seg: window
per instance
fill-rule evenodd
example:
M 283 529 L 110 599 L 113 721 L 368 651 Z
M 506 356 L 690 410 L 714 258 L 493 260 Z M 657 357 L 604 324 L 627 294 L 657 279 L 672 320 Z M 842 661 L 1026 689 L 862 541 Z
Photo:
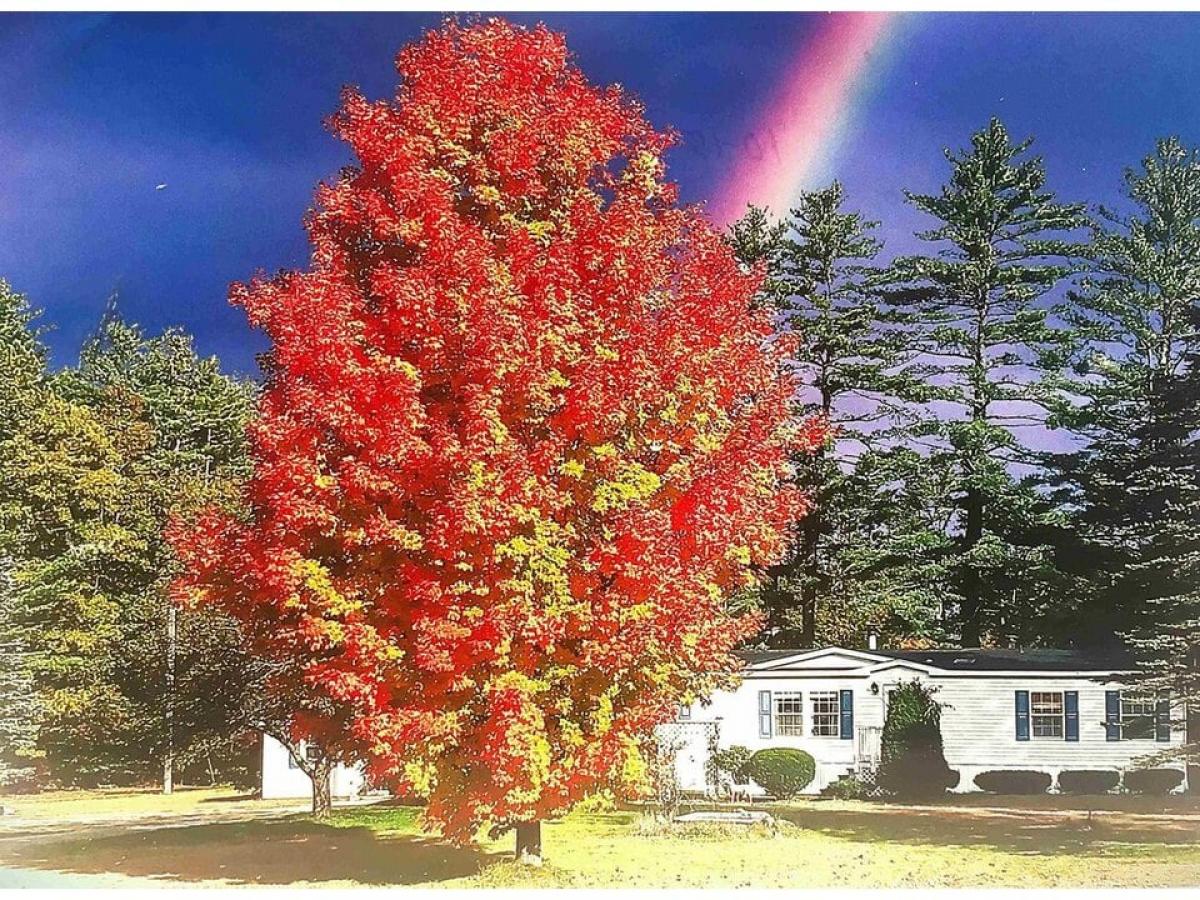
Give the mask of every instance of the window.
M 802 692 L 774 692 L 774 702 L 775 734 L 782 736 L 802 736 L 803 730 Z
M 691 719 L 691 710 L 690 706 L 686 704 L 681 704 L 678 709 L 678 720 L 683 721 Z
M 839 695 L 837 691 L 827 691 L 810 693 L 810 699 L 812 710 L 812 724 L 811 735 L 816 736 L 838 737 L 840 733 L 839 721 L 840 713 Z
M 1156 712 L 1156 702 L 1152 699 L 1134 696 L 1130 697 L 1122 696 L 1120 702 L 1120 715 L 1121 737 L 1126 740 L 1153 740 L 1155 736 Z
M 1036 738 L 1055 738 L 1062 739 L 1064 735 L 1064 705 L 1062 692 L 1030 692 L 1030 715 L 1032 736 Z

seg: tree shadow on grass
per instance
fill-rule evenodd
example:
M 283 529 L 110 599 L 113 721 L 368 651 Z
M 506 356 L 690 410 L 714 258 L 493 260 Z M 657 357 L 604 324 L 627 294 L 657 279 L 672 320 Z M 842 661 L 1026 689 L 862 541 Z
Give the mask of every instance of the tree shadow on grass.
M 199 803 L 206 804 L 217 804 L 238 803 L 258 800 L 262 799 L 255 791 L 247 791 L 246 792 L 212 797 L 203 798 Z M 298 802 L 304 802 L 302 797 Z
M 478 874 L 496 855 L 474 848 L 458 848 L 430 837 L 402 834 L 380 834 L 365 826 L 336 827 L 298 818 L 267 821 L 193 825 L 188 827 L 128 829 L 115 833 L 82 834 L 70 840 L 31 843 L 5 848 L 5 863 L 15 866 L 81 874 L 115 874 L 184 882 L 222 880 L 238 884 L 278 884 L 347 881 L 376 885 L 406 885 L 431 883 Z
M 1080 812 L 1066 816 L 1039 814 L 1033 811 L 1019 814 L 949 811 L 922 811 L 879 806 L 867 810 L 809 809 L 772 809 L 773 814 L 804 829 L 852 840 L 969 847 L 984 846 L 1004 851 L 1038 855 L 1104 852 L 1106 845 L 1194 845 L 1200 838 L 1200 827 L 1194 820 L 1134 820 L 1117 814 Z

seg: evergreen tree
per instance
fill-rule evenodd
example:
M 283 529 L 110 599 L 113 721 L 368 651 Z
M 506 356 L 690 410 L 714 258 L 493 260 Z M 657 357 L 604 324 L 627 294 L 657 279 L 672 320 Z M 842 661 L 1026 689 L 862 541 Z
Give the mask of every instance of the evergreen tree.
M 834 557 L 838 573 L 824 607 L 819 625 L 822 642 L 852 646 L 869 629 L 891 646 L 918 647 L 944 644 L 948 639 L 941 614 L 943 598 L 953 590 L 954 540 L 950 531 L 956 513 L 952 497 L 953 478 L 949 473 L 929 465 L 925 456 L 911 446 L 896 444 L 866 448 L 845 478 L 841 514 L 848 536 Z
M 881 756 L 877 779 L 880 786 L 902 798 L 925 799 L 939 796 L 959 782 L 958 773 L 949 768 L 944 753 L 940 724 L 941 705 L 932 697 L 936 691 L 915 680 L 903 682 L 891 691 L 888 698 L 887 713 L 881 736 Z
M 1165 694 L 1193 715 L 1185 757 L 1198 759 L 1195 715 L 1200 698 L 1200 512 L 1200 153 L 1173 138 L 1159 141 L 1153 153 L 1125 174 L 1125 193 L 1132 209 L 1127 215 L 1102 208 L 1096 225 L 1090 274 L 1072 296 L 1069 320 L 1088 340 L 1077 362 L 1073 389 L 1088 402 L 1062 410 L 1061 419 L 1088 439 L 1086 448 L 1057 459 L 1060 500 L 1075 513 L 1078 552 L 1090 571 L 1090 599 L 1080 635 L 1091 644 L 1127 641 L 1138 657 L 1140 689 Z
M 161 535 L 170 515 L 232 495 L 245 454 L 243 432 L 250 401 L 249 387 L 220 375 L 214 360 L 199 360 L 185 337 L 173 333 L 151 340 L 110 316 L 85 350 L 80 368 L 51 374 L 34 313 L 24 299 L 0 283 L 0 484 L 0 556 L 7 570 L 0 596 L 0 639 L 6 651 L 0 670 L 0 697 L 4 710 L 0 755 L 6 765 L 23 768 L 23 761 L 43 756 L 46 772 L 58 781 L 84 783 L 145 778 L 166 744 L 166 583 L 174 561 Z M 179 622 L 175 713 L 180 748 L 197 735 L 228 731 L 237 694 L 238 638 L 231 622 L 197 615 Z
M 125 505 L 140 510 L 137 522 L 138 551 L 121 561 L 120 577 L 124 592 L 118 625 L 122 640 L 116 650 L 117 687 L 128 702 L 141 739 L 138 759 L 163 758 L 164 787 L 171 788 L 175 757 L 194 743 L 225 737 L 243 724 L 239 715 L 250 678 L 237 624 L 212 610 L 179 612 L 169 600 L 166 588 L 177 567 L 174 554 L 162 536 L 171 517 L 190 515 L 207 504 L 234 504 L 247 467 L 246 431 L 253 399 L 251 383 L 222 374 L 217 359 L 199 357 L 188 334 L 173 329 L 149 338 L 137 326 L 123 322 L 111 307 L 82 351 L 79 366 L 58 376 L 59 389 L 112 427 L 126 478 Z M 134 443 L 116 438 L 132 431 L 143 436 Z
M 112 434 L 89 409 L 62 396 L 47 369 L 47 355 L 36 325 L 36 316 L 24 299 L 0 283 L 0 400 L 0 482 L 6 487 L 0 498 L 0 551 L 10 563 L 10 587 L 3 593 L 5 641 L 18 648 L 22 659 L 10 681 L 11 690 L 32 690 L 35 706 L 23 706 L 27 714 L 36 710 L 37 721 L 20 723 L 25 736 L 36 730 L 36 752 L 47 756 L 47 766 L 82 779 L 93 777 L 121 730 L 129 711 L 115 688 L 112 650 L 119 640 L 120 562 L 136 556 L 139 545 L 121 500 L 128 486 L 118 466 L 120 455 Z M 135 430 L 121 436 L 133 444 L 139 439 Z
M 1081 615 L 1079 638 L 1093 644 L 1113 643 L 1126 631 L 1152 626 L 1163 613 L 1156 601 L 1186 587 L 1188 571 L 1182 563 L 1192 546 L 1188 496 L 1194 485 L 1194 461 L 1188 458 L 1190 444 L 1189 419 L 1197 399 L 1190 389 L 1188 358 L 1200 345 L 1194 318 L 1200 296 L 1200 155 L 1174 139 L 1160 141 L 1153 153 L 1125 174 L 1125 192 L 1133 211 L 1128 216 L 1102 208 L 1094 231 L 1089 273 L 1072 297 L 1066 318 L 1086 340 L 1076 363 L 1071 392 L 1087 402 L 1062 406 L 1058 419 L 1088 440 L 1087 447 L 1055 459 L 1060 502 L 1075 513 L 1076 534 L 1071 547 L 1090 579 L 1086 617 Z
M 36 752 L 37 729 L 41 713 L 34 694 L 29 636 L 21 621 L 13 572 L 15 565 L 13 555 L 24 549 L 22 537 L 13 526 L 10 509 L 0 499 L 0 791 L 29 777 Z M 44 350 L 36 337 L 35 316 L 23 297 L 13 292 L 6 283 L 0 280 L 0 447 L 4 446 L 18 427 L 24 400 L 43 373 L 45 364 Z
M 904 404 L 926 398 L 911 359 L 907 359 L 901 316 L 880 307 L 867 287 L 881 243 L 872 235 L 878 224 L 846 209 L 843 186 L 836 181 L 825 189 L 803 192 L 786 220 L 773 224 L 763 209 L 753 208 L 731 227 L 729 240 L 743 263 L 765 265 L 767 275 L 759 296 L 777 311 L 777 326 L 782 334 L 796 337 L 789 363 L 804 388 L 795 405 L 798 419 L 817 418 L 829 424 L 830 440 L 795 459 L 798 482 L 813 501 L 813 508 L 798 525 L 796 541 L 785 561 L 768 572 L 763 593 L 770 642 L 779 646 L 810 646 L 837 633 L 840 640 L 852 638 L 845 631 L 861 629 L 863 617 L 846 615 L 863 603 L 845 603 L 847 587 L 854 583 L 849 556 L 863 539 L 859 480 L 852 475 L 854 460 L 871 444 L 888 441 L 899 422 L 911 415 Z M 887 615 L 872 606 L 873 619 Z M 832 604 L 838 605 L 838 615 L 827 615 Z
M 1051 320 L 1053 293 L 1069 274 L 1069 257 L 1076 251 L 1064 238 L 1086 222 L 1081 206 L 1059 203 L 1047 189 L 1042 160 L 1027 153 L 1031 141 L 1014 144 L 1002 124 L 997 119 L 972 137 L 970 151 L 945 153 L 952 167 L 949 181 L 935 194 L 906 194 L 913 206 L 938 220 L 937 226 L 917 236 L 935 246 L 929 253 L 896 259 L 884 291 L 887 301 L 913 318 L 912 349 L 923 363 L 938 367 L 928 419 L 910 433 L 910 446 L 923 447 L 926 464 L 951 476 L 953 554 L 943 563 L 954 573 L 946 606 L 965 645 L 972 645 L 1001 628 L 1000 617 L 1020 618 L 1033 635 L 1044 604 L 1063 587 L 1045 536 L 1055 528 L 1047 506 L 1028 479 L 1015 480 L 1021 466 L 1038 462 L 1022 431 L 1044 427 L 1055 395 L 1045 376 L 1059 371 L 1067 360 L 1072 337 Z
M 1200 578 L 1200 424 L 1200 347 L 1186 353 L 1183 373 L 1165 379 L 1161 402 L 1153 403 L 1151 419 L 1134 434 L 1143 468 L 1129 479 L 1128 489 L 1132 497 L 1124 506 L 1131 520 L 1120 570 L 1102 575 L 1102 587 L 1122 592 L 1131 610 L 1128 638 L 1138 660 L 1137 688 L 1149 694 L 1168 697 L 1174 710 L 1183 710 L 1188 738 L 1181 755 L 1193 764 L 1200 763 Z M 1200 317 L 1194 314 L 1193 322 L 1200 325 Z

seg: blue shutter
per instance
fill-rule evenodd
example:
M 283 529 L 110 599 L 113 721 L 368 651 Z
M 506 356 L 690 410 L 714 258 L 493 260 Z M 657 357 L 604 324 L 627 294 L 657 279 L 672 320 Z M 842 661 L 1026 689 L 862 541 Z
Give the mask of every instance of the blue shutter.
M 1110 742 L 1120 741 L 1121 737 L 1120 718 L 1120 690 L 1107 690 L 1105 697 L 1105 703 L 1106 715 L 1105 719 L 1106 735 L 1106 740 Z
M 1029 706 L 1029 691 L 1015 691 L 1015 721 L 1016 741 L 1028 741 L 1030 737 Z
M 1065 691 L 1064 696 L 1065 726 L 1065 740 L 1069 742 L 1079 742 L 1079 696 L 1077 691 Z
M 758 702 L 759 736 L 765 738 L 772 738 L 772 702 L 771 691 L 767 690 L 763 690 L 758 692 Z
M 853 704 L 853 694 L 852 690 L 840 690 L 840 738 L 844 740 L 850 740 L 853 736 L 853 725 L 854 721 Z
M 1171 721 L 1170 702 L 1169 698 L 1163 697 L 1157 700 L 1155 718 L 1155 740 L 1158 742 L 1169 742 L 1171 738 Z

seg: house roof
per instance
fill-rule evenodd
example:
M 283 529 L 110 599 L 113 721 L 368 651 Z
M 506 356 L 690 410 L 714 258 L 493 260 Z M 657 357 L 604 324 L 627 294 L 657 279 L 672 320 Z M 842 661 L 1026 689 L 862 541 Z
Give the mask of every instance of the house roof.
M 972 648 L 968 649 L 941 649 L 905 651 L 887 650 L 874 651 L 879 655 L 899 660 L 924 664 L 951 671 L 1091 671 L 1128 668 L 1132 663 L 1127 656 L 1116 653 L 1101 654 L 1087 653 L 1072 649 L 1013 649 L 1003 648 L 985 649 Z
M 968 648 L 964 649 L 893 650 L 882 649 L 867 651 L 870 656 L 909 662 L 949 671 L 1095 671 L 1129 669 L 1132 663 L 1128 655 L 1117 653 L 1097 654 L 1071 649 L 1048 649 Z M 747 650 L 739 652 L 739 656 L 749 665 L 756 666 L 815 652 L 811 649 L 796 649 Z

